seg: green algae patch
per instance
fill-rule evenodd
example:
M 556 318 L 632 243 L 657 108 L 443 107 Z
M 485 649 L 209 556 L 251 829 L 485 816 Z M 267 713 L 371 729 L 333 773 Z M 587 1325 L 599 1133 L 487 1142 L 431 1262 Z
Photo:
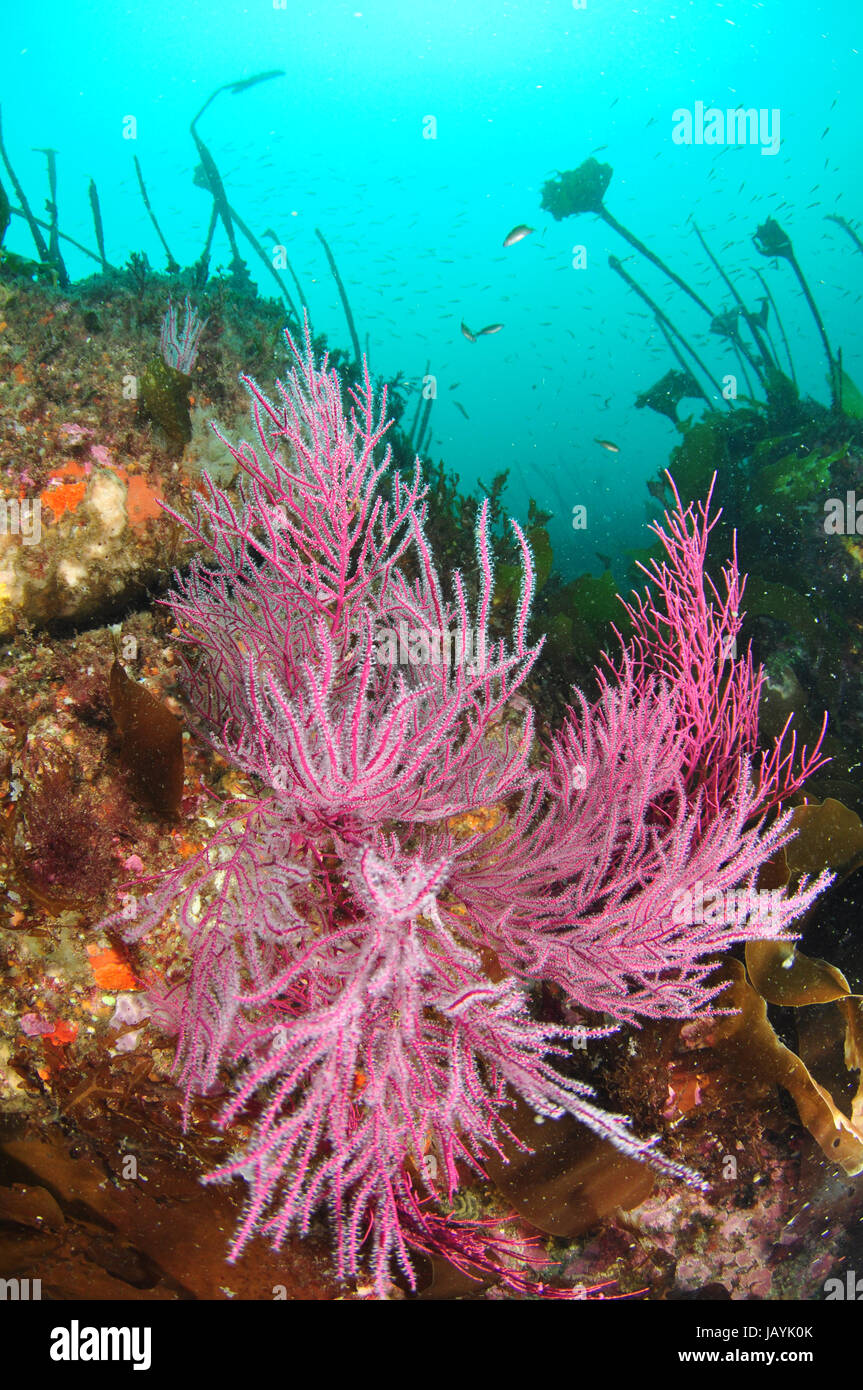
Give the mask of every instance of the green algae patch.
M 169 366 L 159 357 L 154 357 L 145 368 L 140 381 L 140 401 L 142 413 L 153 423 L 159 427 L 164 435 L 167 449 L 172 456 L 179 457 L 192 437 L 192 427 L 189 398 L 191 377 Z

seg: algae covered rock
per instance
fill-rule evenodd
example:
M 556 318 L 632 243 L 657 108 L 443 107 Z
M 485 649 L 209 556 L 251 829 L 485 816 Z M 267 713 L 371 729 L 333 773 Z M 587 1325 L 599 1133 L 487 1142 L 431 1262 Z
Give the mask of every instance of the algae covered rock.
M 122 468 L 92 468 L 89 472 L 75 464 L 56 469 L 40 496 L 21 503 L 18 524 L 8 525 L 0 536 L 0 637 L 8 637 L 21 622 L 41 626 L 62 622 L 77 622 L 108 612 L 162 583 L 170 557 L 166 541 L 166 521 L 161 510 L 162 484 L 160 478 L 128 473 Z

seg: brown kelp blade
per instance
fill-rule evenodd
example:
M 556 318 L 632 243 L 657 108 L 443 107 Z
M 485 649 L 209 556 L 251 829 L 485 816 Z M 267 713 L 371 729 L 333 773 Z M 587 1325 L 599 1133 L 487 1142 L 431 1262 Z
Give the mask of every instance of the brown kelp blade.
M 572 1238 L 589 1230 L 618 1209 L 629 1210 L 644 1201 L 654 1189 L 655 1173 L 645 1164 L 624 1155 L 611 1144 L 569 1116 L 537 1123 L 535 1113 L 519 1099 L 509 1122 L 518 1138 L 529 1145 L 532 1152 L 508 1151 L 508 1163 L 492 1155 L 484 1164 L 491 1180 L 524 1219 L 545 1233 Z
M 718 1007 L 736 1012 L 711 1020 L 709 1044 L 713 1057 L 721 1061 L 729 1074 L 745 1077 L 753 1095 L 765 1094 L 772 1086 L 780 1085 L 792 1095 L 801 1121 L 829 1159 L 853 1176 L 863 1171 L 863 1130 L 860 1126 L 861 1104 L 859 1083 L 850 1115 L 841 1109 L 831 1093 L 815 1079 L 805 1061 L 781 1042 L 767 1016 L 767 1002 L 746 976 L 742 963 L 730 958 L 723 963 L 722 972 L 729 983 L 717 1000 Z M 846 1019 L 846 1068 L 859 1066 L 859 1001 L 849 996 L 836 1002 Z
M 171 816 L 178 815 L 183 793 L 184 771 L 181 725 L 169 709 L 144 687 L 129 678 L 119 661 L 114 659 L 110 677 L 110 692 L 112 711 L 120 736 L 120 754 L 123 764 L 129 772 L 142 799 L 156 811 Z

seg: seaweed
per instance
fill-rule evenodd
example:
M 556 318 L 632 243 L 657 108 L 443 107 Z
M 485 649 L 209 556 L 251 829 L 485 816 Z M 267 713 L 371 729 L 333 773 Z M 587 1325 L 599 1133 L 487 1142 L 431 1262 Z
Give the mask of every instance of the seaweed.
M 837 366 L 822 319 L 803 272 L 795 255 L 791 241 L 775 219 L 769 217 L 758 229 L 751 240 L 761 255 L 773 259 L 779 258 L 787 260 L 793 269 L 814 319 L 822 341 L 827 359 L 833 410 L 841 409 L 837 386 Z
M 552 214 L 556 220 L 592 211 L 599 216 L 629 244 L 675 283 L 705 312 L 712 317 L 711 312 L 700 296 L 674 271 L 632 233 L 615 219 L 605 206 L 603 199 L 613 173 L 612 166 L 588 158 L 577 169 L 562 172 L 542 185 L 541 206 Z
M 101 261 L 103 274 L 108 273 L 111 268 L 108 263 L 105 255 L 104 234 L 98 192 L 95 181 L 91 179 L 88 192 L 93 216 L 97 244 Z
M 0 247 L 2 245 L 7 229 L 11 220 L 11 210 L 9 200 L 2 182 L 0 180 Z
M 137 156 L 133 156 L 135 170 L 144 205 L 156 233 L 164 249 L 167 260 L 167 273 L 173 275 L 180 271 L 180 266 L 172 254 L 151 204 L 144 180 L 140 164 Z
M 320 229 L 315 227 L 315 234 L 323 246 L 335 282 L 340 296 L 353 346 L 355 360 L 358 365 L 362 360 L 362 354 L 352 313 L 345 288 L 329 245 Z M 427 403 L 430 410 L 431 397 Z M 422 437 L 423 430 L 421 428 L 420 437 Z
M 57 200 L 57 171 L 56 156 L 58 152 L 52 148 L 45 148 L 40 150 L 46 157 L 50 196 L 46 206 L 50 214 L 48 256 L 49 262 L 56 271 L 59 285 L 63 289 L 67 289 L 70 283 L 69 277 L 60 251 Z
M 143 686 L 129 678 L 119 661 L 115 658 L 110 673 L 110 694 L 112 711 L 120 737 L 120 756 L 123 765 L 130 774 L 137 792 L 144 802 L 156 811 L 173 818 L 177 818 L 182 800 L 184 776 L 184 765 L 181 724 L 171 712 Z
M 11 852 L 17 885 L 44 910 L 53 915 L 83 906 L 97 899 L 116 874 L 110 832 L 97 815 L 93 791 L 83 782 L 71 756 L 62 747 L 44 744 L 38 748 L 26 745 L 21 762 L 21 794 L 8 827 Z
M 689 371 L 682 371 L 671 369 L 659 381 L 638 396 L 635 403 L 638 409 L 649 407 L 678 425 L 677 407 L 683 398 L 706 398 L 702 389 L 697 381 Z
M 164 362 L 160 356 L 155 356 L 148 363 L 141 375 L 139 383 L 139 406 L 141 415 L 156 424 L 162 431 L 169 456 L 179 458 L 192 437 L 192 427 L 189 399 L 191 377 Z

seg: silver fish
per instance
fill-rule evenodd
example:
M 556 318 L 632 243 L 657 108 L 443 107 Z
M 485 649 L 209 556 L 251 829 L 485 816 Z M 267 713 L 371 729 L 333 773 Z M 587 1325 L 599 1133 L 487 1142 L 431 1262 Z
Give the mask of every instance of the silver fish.
M 502 244 L 505 249 L 517 243 L 529 235 L 533 233 L 534 229 L 524 224 L 517 224 L 507 235 Z

